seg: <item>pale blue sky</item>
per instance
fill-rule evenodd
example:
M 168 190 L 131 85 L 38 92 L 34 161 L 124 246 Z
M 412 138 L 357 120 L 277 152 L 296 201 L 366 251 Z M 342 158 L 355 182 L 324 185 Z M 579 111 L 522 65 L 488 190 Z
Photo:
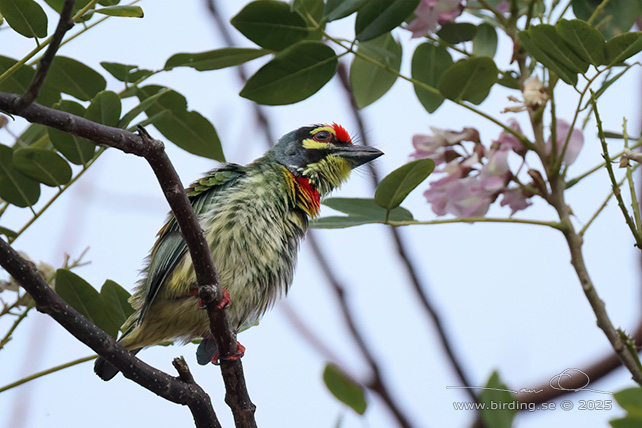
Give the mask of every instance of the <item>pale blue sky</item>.
M 412 259 L 421 269 L 421 277 L 470 376 L 481 387 L 495 368 L 512 388 L 530 388 L 571 366 L 581 368 L 610 351 L 609 345 L 599 329 L 570 266 L 568 253 L 560 233 L 532 225 L 467 225 L 413 226 L 400 230 L 412 250 Z M 445 388 L 459 384 L 439 346 L 433 326 L 422 313 L 383 225 L 373 225 L 353 229 L 321 231 L 318 235 L 347 290 L 350 303 L 402 406 L 417 426 L 469 426 L 473 413 L 453 410 L 453 401 L 466 400 L 466 394 Z M 76 271 L 95 286 L 110 278 L 130 290 L 168 210 L 150 169 L 143 160 L 111 150 L 14 245 L 34 259 L 60 265 L 63 251 L 77 257 L 88 245 L 91 264 Z M 391 417 L 373 394 L 363 422 L 327 393 L 320 377 L 326 360 L 293 330 L 280 303 L 258 326 L 240 335 L 239 340 L 247 347 L 244 368 L 260 427 L 330 427 L 345 413 L 344 427 L 391 427 Z M 17 407 L 25 408 L 24 427 L 40 427 L 191 426 L 189 410 L 161 399 L 120 376 L 106 384 L 95 376 L 88 362 L 0 395 L 0 426 L 7 427 Z M 145 19 L 112 19 L 60 49 L 60 54 L 77 58 L 98 69 L 102 60 L 159 68 L 174 52 L 194 52 L 224 47 L 202 3 L 159 1 L 142 3 Z M 485 143 L 497 137 L 499 128 L 448 102 L 430 116 L 420 106 L 409 83 L 398 81 L 388 95 L 363 111 L 370 141 L 387 154 L 375 162 L 380 171 L 386 174 L 407 161 L 413 133 L 427 133 L 430 125 L 458 130 L 467 125 L 478 128 Z M 228 161 L 248 163 L 266 149 L 248 102 L 237 95 L 241 87 L 234 71 L 197 72 L 187 69 L 155 76 L 152 82 L 169 86 L 186 96 L 190 106 L 210 119 L 219 131 Z M 638 254 L 616 206 L 612 202 L 586 235 L 585 253 L 589 270 L 616 326 L 632 329 L 639 320 Z M 339 318 L 336 303 L 304 241 L 295 280 L 287 302 L 357 376 L 368 376 L 365 366 Z M 30 374 L 92 353 L 46 316 L 33 312 L 1 355 L 0 386 Z M 297 105 L 266 108 L 278 136 L 306 124 L 337 121 L 354 134 L 357 130 L 336 79 L 311 98 Z M 210 395 L 223 426 L 233 426 L 217 367 L 196 365 L 193 346 L 149 349 L 139 354 L 142 359 L 172 374 L 171 359 L 184 354 L 197 380 Z M 605 128 L 618 131 L 625 114 L 637 134 L 639 71 L 634 69 L 600 101 Z M 562 410 L 518 416 L 517 427 L 606 426 L 606 421 L 624 412 L 616 410 L 588 412 Z M 586 222 L 610 189 L 606 174 L 600 172 L 568 192 L 578 224 Z M 215 164 L 186 153 L 168 143 L 168 151 L 186 185 Z M 598 141 L 589 129 L 583 151 L 571 169 L 572 177 L 601 162 Z M 335 196 L 372 197 L 366 169 L 357 173 Z M 34 43 L 0 31 L 1 54 L 17 58 Z M 419 219 L 434 218 L 422 195 L 425 183 L 403 204 Z M 496 87 L 481 108 L 497 117 L 507 104 L 508 92 Z M 612 391 L 634 385 L 622 369 L 591 387 Z M 559 116 L 569 119 L 575 100 L 573 91 L 560 91 L 557 98 Z M 554 219 L 554 212 L 540 201 L 521 215 L 525 218 Z M 404 46 L 403 72 L 407 73 L 414 44 L 408 32 L 395 33 Z M 11 209 L 3 219 L 9 227 L 22 224 L 28 216 L 27 210 Z M 241 7 L 241 2 L 221 2 L 223 16 L 232 17 Z M 333 34 L 352 31 L 349 19 L 329 26 Z M 502 39 L 498 62 L 505 60 L 513 48 Z M 574 401 L 605 398 L 583 392 L 568 397 Z M 508 209 L 492 208 L 490 216 L 508 216 Z M 11 143 L 7 134 L 0 130 L 0 143 Z M 120 90 L 119 83 L 109 79 L 108 88 Z M 526 113 L 514 116 L 526 127 Z M 9 320 L 2 319 L 0 331 L 5 331 Z M 24 125 L 18 122 L 10 126 L 17 132 Z

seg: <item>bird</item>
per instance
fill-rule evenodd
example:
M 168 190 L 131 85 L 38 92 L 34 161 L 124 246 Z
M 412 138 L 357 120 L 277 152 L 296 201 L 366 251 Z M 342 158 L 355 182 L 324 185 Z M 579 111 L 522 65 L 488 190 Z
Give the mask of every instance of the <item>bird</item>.
M 321 199 L 348 179 L 353 169 L 383 155 L 382 151 L 369 146 L 353 144 L 350 134 L 340 125 L 333 123 L 305 126 L 286 134 L 260 158 L 245 166 L 230 162 L 210 171 L 185 190 L 205 235 L 222 287 L 230 298 L 226 310 L 233 328 L 237 333 L 256 325 L 264 314 L 280 298 L 286 295 L 292 282 L 300 242 L 308 228 L 309 220 L 319 216 Z M 141 276 L 130 299 L 134 312 L 124 323 L 119 343 L 133 353 L 150 346 L 169 341 L 201 341 L 196 353 L 199 365 L 217 361 L 218 355 L 216 343 L 210 333 L 207 312 L 199 309 L 196 277 L 188 250 L 174 215 L 170 213 L 144 265 Z M 111 380 L 120 370 L 100 356 L 95 362 L 94 371 L 102 380 Z M 240 356 L 245 348 L 239 346 Z

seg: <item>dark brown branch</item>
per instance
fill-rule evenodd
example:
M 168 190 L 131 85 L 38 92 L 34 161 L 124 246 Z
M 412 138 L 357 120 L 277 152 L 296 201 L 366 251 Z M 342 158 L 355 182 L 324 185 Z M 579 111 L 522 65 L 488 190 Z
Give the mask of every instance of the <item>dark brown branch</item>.
M 400 234 L 400 231 L 394 227 L 389 227 L 388 229 L 395 244 L 398 254 L 410 277 L 412 285 L 422 305 L 427 313 L 430 317 L 437 331 L 443 348 L 451 364 L 463 386 L 473 386 L 463 369 L 463 366 L 452 345 L 443 325 L 440 317 L 424 290 L 426 287 L 422 284 L 416 269 L 411 259 L 405 243 Z M 343 86 L 346 96 L 349 100 L 352 108 L 353 115 L 359 126 L 362 137 L 362 143 L 365 145 L 370 145 L 365 129 L 364 122 L 353 95 L 350 84 L 347 69 L 344 63 L 340 63 L 338 70 L 338 75 Z M 373 163 L 368 163 L 372 173 L 372 184 L 376 188 L 379 182 L 379 175 L 375 166 Z M 478 398 L 472 389 L 465 389 L 466 392 L 473 401 L 477 402 Z
M 72 18 L 73 7 L 76 0 L 65 0 L 60 14 L 60 18 L 56 29 L 45 53 L 40 60 L 34 76 L 29 86 L 23 95 L 17 99 L 14 105 L 15 111 L 19 112 L 36 100 L 45 81 L 48 72 L 55 56 L 59 48 L 65 33 L 74 26 L 74 22 Z
M 237 351 L 236 337 L 226 313 L 212 308 L 223 298 L 217 276 L 204 235 L 181 183 L 180 179 L 164 150 L 163 142 L 151 138 L 146 132 L 142 131 L 140 136 L 124 130 L 99 124 L 77 116 L 33 103 L 20 112 L 14 110 L 14 105 L 17 95 L 0 92 L 0 110 L 20 116 L 33 123 L 38 123 L 87 139 L 96 143 L 116 148 L 124 152 L 143 157 L 147 160 L 154 172 L 179 225 L 193 262 L 199 289 L 199 296 L 207 306 L 210 319 L 211 331 L 218 344 L 222 357 L 235 355 Z M 226 402 L 231 405 L 235 419 L 246 422 L 237 426 L 256 427 L 253 417 L 254 406 L 251 402 L 245 384 L 241 361 L 235 360 L 220 365 L 227 392 Z M 112 353 L 100 354 L 121 371 L 127 364 L 115 356 L 121 351 Z M 125 352 L 124 348 L 115 346 Z
M 197 427 L 220 427 L 209 397 L 199 386 L 193 383 L 189 384 L 152 367 L 137 358 L 119 344 L 110 336 L 101 330 L 73 309 L 43 280 L 34 264 L 24 259 L 8 244 L 0 238 L 0 265 L 25 288 L 34 300 L 37 310 L 50 316 L 77 338 L 120 369 L 124 376 L 164 398 L 172 402 L 188 406 L 192 412 Z

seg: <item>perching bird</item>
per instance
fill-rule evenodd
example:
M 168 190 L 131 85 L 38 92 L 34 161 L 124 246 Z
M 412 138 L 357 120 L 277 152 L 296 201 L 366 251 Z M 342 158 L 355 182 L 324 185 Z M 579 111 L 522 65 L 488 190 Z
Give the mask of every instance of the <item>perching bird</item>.
M 307 126 L 286 134 L 265 155 L 246 166 L 229 163 L 210 172 L 187 189 L 188 196 L 206 236 L 212 258 L 220 278 L 221 287 L 228 290 L 231 303 L 227 312 L 233 326 L 238 332 L 257 324 L 262 315 L 272 306 L 277 298 L 286 294 L 292 281 L 299 243 L 307 230 L 308 218 L 317 216 L 320 209 L 320 199 L 336 188 L 349 177 L 351 170 L 382 155 L 382 151 L 366 146 L 353 145 L 349 134 L 339 124 Z M 168 221 L 162 229 L 147 261 L 143 276 L 130 300 L 136 312 L 125 322 L 120 343 L 134 353 L 143 348 L 171 340 L 189 341 L 204 338 L 197 351 L 198 362 L 205 365 L 217 354 L 216 343 L 210 336 L 207 312 L 198 309 L 197 284 L 190 256 L 174 216 L 170 214 Z M 98 358 L 93 369 L 104 381 L 113 378 L 119 371 L 103 358 Z

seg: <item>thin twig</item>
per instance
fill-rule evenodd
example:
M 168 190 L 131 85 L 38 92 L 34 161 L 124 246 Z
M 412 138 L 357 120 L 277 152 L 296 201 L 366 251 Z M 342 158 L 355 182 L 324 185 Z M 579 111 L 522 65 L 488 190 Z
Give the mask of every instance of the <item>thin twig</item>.
M 611 182 L 614 195 L 622 212 L 624 219 L 632 234 L 638 248 L 642 251 L 642 236 L 638 231 L 633 220 L 629 214 L 621 194 L 620 188 L 618 187 L 614 172 L 612 165 L 612 161 L 608 152 L 608 146 L 605 139 L 602 124 L 595 100 L 593 91 L 591 91 L 591 102 L 595 116 L 598 129 L 598 137 L 600 140 L 602 147 L 605 164 Z
M 56 366 L 46 370 L 38 372 L 7 385 L 0 387 L 0 393 L 19 386 L 39 378 L 62 370 L 82 363 L 96 359 L 97 355 L 93 355 L 91 356 L 85 357 L 68 362 L 61 365 Z
M 65 34 L 69 30 L 73 27 L 74 23 L 72 17 L 72 13 L 75 0 L 65 0 L 60 14 L 60 18 L 56 29 L 52 37 L 48 47 L 45 53 L 40 60 L 38 67 L 30 84 L 25 93 L 16 100 L 14 107 L 15 111 L 20 112 L 29 105 L 37 98 L 44 83 L 48 72 Z

